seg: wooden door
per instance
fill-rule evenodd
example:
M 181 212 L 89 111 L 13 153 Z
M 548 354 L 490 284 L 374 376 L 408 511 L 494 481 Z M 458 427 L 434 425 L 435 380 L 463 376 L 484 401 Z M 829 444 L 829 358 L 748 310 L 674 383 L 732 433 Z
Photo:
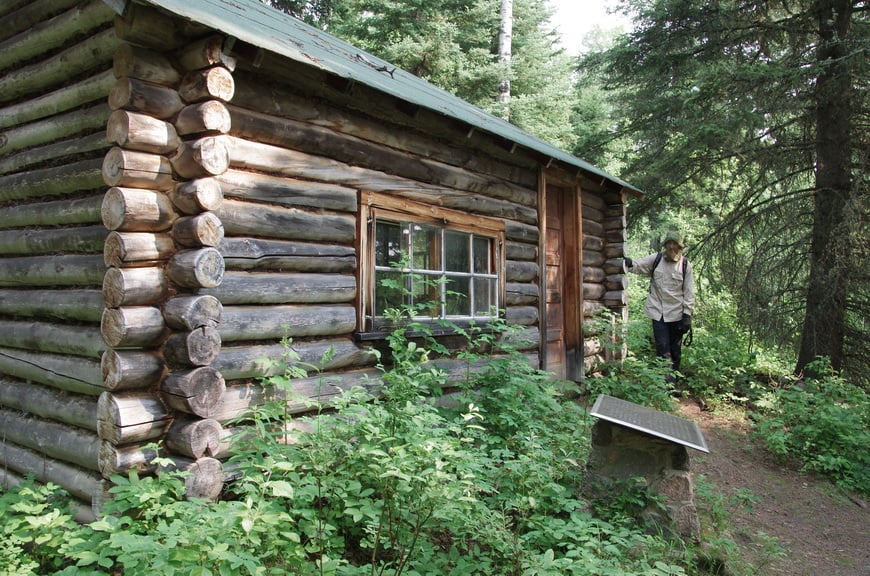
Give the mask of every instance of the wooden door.
M 579 275 L 581 254 L 579 232 L 580 228 L 579 199 L 574 189 L 552 186 L 546 186 L 546 227 L 544 247 L 545 287 L 545 300 L 544 319 L 545 339 L 544 368 L 559 378 L 578 380 L 582 378 L 582 348 L 580 326 L 581 295 L 579 289 Z

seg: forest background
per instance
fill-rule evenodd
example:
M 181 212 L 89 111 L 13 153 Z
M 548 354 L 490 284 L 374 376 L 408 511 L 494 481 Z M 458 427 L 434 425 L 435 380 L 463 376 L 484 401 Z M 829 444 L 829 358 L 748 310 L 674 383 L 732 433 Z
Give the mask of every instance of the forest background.
M 734 299 L 739 323 L 751 334 L 750 342 L 772 348 L 791 358 L 798 374 L 818 356 L 827 356 L 833 368 L 863 388 L 870 384 L 870 287 L 866 263 L 870 248 L 867 226 L 868 106 L 867 88 L 870 5 L 864 0 L 717 1 L 657 0 L 619 0 L 614 3 L 614 22 L 632 22 L 627 32 L 601 25 L 586 35 L 581 56 L 571 56 L 562 48 L 547 0 L 271 0 L 275 6 L 375 54 L 639 187 L 646 195 L 628 203 L 629 255 L 652 253 L 666 230 L 678 227 L 687 237 L 687 254 L 696 267 L 701 293 Z M 558 22 L 561 29 L 571 28 L 571 22 Z

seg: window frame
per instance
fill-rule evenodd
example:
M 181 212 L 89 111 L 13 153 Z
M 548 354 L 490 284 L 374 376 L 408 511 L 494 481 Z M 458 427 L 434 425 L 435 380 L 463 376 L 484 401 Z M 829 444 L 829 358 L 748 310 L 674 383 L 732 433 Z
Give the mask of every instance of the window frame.
M 376 268 L 375 241 L 378 219 L 399 223 L 411 223 L 433 226 L 446 231 L 456 231 L 490 239 L 492 243 L 493 268 L 496 278 L 496 294 L 498 314 L 503 315 L 505 292 L 505 222 L 501 219 L 477 215 L 428 204 L 382 192 L 362 191 L 360 197 L 360 225 L 359 232 L 360 245 L 358 325 L 357 337 L 362 340 L 384 338 L 395 326 L 383 317 L 375 316 L 375 288 Z M 495 317 L 475 318 L 467 317 L 446 319 L 462 327 L 472 324 L 483 325 Z M 443 317 L 428 319 L 414 319 L 429 324 L 434 324 Z M 452 333 L 438 326 L 434 333 Z

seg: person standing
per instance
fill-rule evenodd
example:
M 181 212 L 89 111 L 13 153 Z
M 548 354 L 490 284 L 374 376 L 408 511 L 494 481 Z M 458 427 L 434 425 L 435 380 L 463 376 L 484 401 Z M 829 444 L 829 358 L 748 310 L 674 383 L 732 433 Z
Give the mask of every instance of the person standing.
M 637 260 L 625 258 L 625 263 L 629 272 L 650 277 L 650 288 L 644 309 L 645 315 L 652 320 L 653 334 L 657 356 L 669 359 L 672 370 L 679 371 L 682 352 L 682 338 L 690 329 L 695 306 L 695 297 L 692 264 L 683 256 L 684 240 L 678 231 L 668 231 L 664 239 L 664 252 L 650 255 Z M 673 381 L 673 375 L 667 379 Z

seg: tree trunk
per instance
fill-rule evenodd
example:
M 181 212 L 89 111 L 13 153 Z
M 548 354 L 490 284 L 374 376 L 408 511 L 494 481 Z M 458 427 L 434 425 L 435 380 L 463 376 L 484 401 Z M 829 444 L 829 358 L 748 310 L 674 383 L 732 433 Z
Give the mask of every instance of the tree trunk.
M 503 72 L 504 75 L 498 87 L 498 101 L 502 107 L 501 116 L 505 121 L 509 119 L 511 89 L 510 76 L 510 65 L 512 54 L 512 46 L 513 0 L 501 0 L 500 11 L 499 42 L 499 62 L 504 65 Z
M 852 86 L 845 44 L 852 12 L 850 0 L 819 0 L 820 41 L 816 58 L 822 71 L 816 84 L 816 149 L 817 161 L 811 255 L 805 318 L 796 370 L 801 371 L 818 356 L 828 356 L 835 371 L 841 369 L 843 358 L 850 236 L 846 211 L 851 201 L 851 116 Z

